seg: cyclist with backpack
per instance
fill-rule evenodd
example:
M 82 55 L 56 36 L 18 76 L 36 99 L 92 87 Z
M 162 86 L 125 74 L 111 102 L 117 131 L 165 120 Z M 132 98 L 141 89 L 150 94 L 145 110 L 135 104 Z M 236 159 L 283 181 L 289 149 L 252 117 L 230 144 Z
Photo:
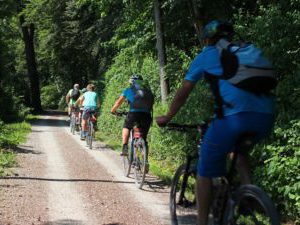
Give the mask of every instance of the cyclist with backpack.
M 270 91 L 275 87 L 276 83 L 271 64 L 267 59 L 263 57 L 260 50 L 251 44 L 234 45 L 231 41 L 234 34 L 233 26 L 228 23 L 215 20 L 206 25 L 203 30 L 203 38 L 206 44 L 202 52 L 198 54 L 191 64 L 180 89 L 177 92 L 166 115 L 157 117 L 156 121 L 159 126 L 164 126 L 171 120 L 183 105 L 194 87 L 197 81 L 204 78 L 210 83 L 212 92 L 215 97 L 216 110 L 215 115 L 203 139 L 199 161 L 197 167 L 197 192 L 198 214 L 198 225 L 206 225 L 208 222 L 208 217 L 212 188 L 212 178 L 226 175 L 226 160 L 227 156 L 234 148 L 239 138 L 244 134 L 249 133 L 254 134 L 255 143 L 263 138 L 271 131 L 274 121 L 274 97 L 271 96 Z M 238 157 L 237 168 L 240 174 L 242 184 L 246 184 L 251 182 L 249 168 L 247 160 L 247 154 L 240 153 Z
M 67 94 L 66 97 L 66 101 L 68 105 L 68 114 L 70 118 L 71 115 L 71 111 L 72 107 L 74 107 L 76 101 L 77 101 L 81 94 L 81 91 L 79 89 L 79 84 L 74 84 L 73 89 L 70 89 Z
M 124 123 L 122 133 L 122 142 L 123 146 L 121 155 L 128 155 L 128 143 L 130 132 L 133 128 L 135 124 L 138 124 L 142 132 L 144 140 L 146 141 L 147 136 L 152 120 L 152 115 L 151 115 L 154 102 L 154 97 L 152 92 L 146 81 L 144 81 L 142 77 L 138 75 L 134 75 L 129 79 L 130 87 L 125 89 L 115 103 L 111 110 L 111 113 L 115 114 L 117 110 L 122 104 L 126 100 L 129 102 L 130 108 Z

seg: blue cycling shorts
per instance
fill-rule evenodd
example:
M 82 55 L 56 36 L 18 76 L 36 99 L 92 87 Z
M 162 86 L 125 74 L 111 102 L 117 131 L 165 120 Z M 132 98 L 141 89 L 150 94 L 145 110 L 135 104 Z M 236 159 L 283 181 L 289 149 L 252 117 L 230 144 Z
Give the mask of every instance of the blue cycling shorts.
M 90 117 L 90 113 L 93 112 L 95 112 L 97 108 L 95 107 L 84 107 L 82 117 L 85 121 L 86 120 Z
M 234 148 L 238 139 L 240 138 L 242 134 L 251 132 L 255 134 L 254 141 L 256 143 L 260 140 L 267 136 L 273 128 L 274 120 L 274 115 L 270 114 L 251 112 L 241 112 L 236 114 L 224 117 L 222 120 L 217 118 L 213 120 L 205 134 L 199 152 L 199 159 L 197 167 L 198 173 L 199 176 L 211 178 L 218 177 L 226 175 L 226 161 L 228 153 L 232 151 Z

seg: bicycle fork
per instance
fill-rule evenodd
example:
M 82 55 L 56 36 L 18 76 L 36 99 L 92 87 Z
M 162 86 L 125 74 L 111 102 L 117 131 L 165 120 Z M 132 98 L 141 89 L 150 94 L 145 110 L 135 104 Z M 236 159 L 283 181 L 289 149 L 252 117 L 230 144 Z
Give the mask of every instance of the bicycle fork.
M 186 164 L 184 173 L 183 178 L 182 184 L 180 190 L 181 190 L 179 196 L 178 205 L 182 205 L 184 204 L 186 199 L 185 198 L 184 194 L 186 190 L 189 174 L 188 175 L 189 171 L 189 170 L 191 163 L 191 158 L 190 160 L 189 156 Z

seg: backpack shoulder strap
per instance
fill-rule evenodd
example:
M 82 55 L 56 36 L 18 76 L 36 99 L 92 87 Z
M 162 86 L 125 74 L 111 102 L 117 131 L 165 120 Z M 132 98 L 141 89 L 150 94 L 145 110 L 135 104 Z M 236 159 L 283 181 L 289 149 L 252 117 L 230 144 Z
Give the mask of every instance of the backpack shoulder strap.
M 225 50 L 231 51 L 231 48 L 234 46 L 238 48 L 231 52 L 233 53 L 237 52 L 240 48 L 240 46 L 231 42 L 230 42 L 225 39 L 221 39 L 216 43 L 215 47 L 216 45 L 216 49 L 217 47 L 220 51 Z
M 228 49 L 229 46 L 230 48 L 230 45 L 234 45 L 232 43 L 224 39 L 220 39 L 216 44 L 215 46 L 217 47 L 217 48 L 222 50 L 223 49 Z

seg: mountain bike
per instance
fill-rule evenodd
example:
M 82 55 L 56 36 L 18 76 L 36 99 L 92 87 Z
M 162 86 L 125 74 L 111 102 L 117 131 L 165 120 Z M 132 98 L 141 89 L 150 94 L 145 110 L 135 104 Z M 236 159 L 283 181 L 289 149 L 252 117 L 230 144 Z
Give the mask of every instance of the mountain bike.
M 91 148 L 92 150 L 92 146 L 93 138 L 95 138 L 95 128 L 97 121 L 97 116 L 96 118 L 97 111 L 93 110 L 90 110 L 88 113 L 89 115 L 87 119 L 87 126 L 88 128 L 86 138 L 86 143 L 90 150 Z
M 209 224 L 220 225 L 280 225 L 280 218 L 273 203 L 267 194 L 260 188 L 254 185 L 239 185 L 237 180 L 235 168 L 238 153 L 234 151 L 232 159 L 229 159 L 229 168 L 226 176 L 213 179 L 213 193 L 212 202 L 210 207 L 209 220 Z M 196 196 L 195 194 L 197 171 L 197 167 L 198 153 L 187 155 L 185 163 L 179 166 L 175 173 L 171 184 L 170 201 L 169 205 L 172 225 L 185 224 L 196 224 L 197 214 Z M 171 130 L 175 130 L 183 132 L 189 132 L 196 129 L 200 132 L 202 138 L 207 127 L 207 123 L 194 125 L 183 125 L 172 123 L 167 125 L 167 129 Z M 247 133 L 239 139 L 236 145 L 236 149 L 241 149 L 245 152 L 253 148 L 253 135 Z
M 79 108 L 78 108 L 74 106 L 72 106 L 71 111 L 70 126 L 70 130 L 73 135 L 76 133 L 74 132 L 79 130 Z
M 128 145 L 129 147 L 129 151 L 128 155 L 121 155 L 122 159 L 124 175 L 128 178 L 131 171 L 131 168 L 133 168 L 134 172 L 135 183 L 138 188 L 141 189 L 145 181 L 145 178 L 149 168 L 147 156 L 148 156 L 148 148 L 146 143 L 143 137 L 141 130 L 137 124 L 131 131 L 130 129 L 130 136 Z M 121 116 L 125 116 L 129 113 L 125 112 L 117 112 L 112 115 Z

